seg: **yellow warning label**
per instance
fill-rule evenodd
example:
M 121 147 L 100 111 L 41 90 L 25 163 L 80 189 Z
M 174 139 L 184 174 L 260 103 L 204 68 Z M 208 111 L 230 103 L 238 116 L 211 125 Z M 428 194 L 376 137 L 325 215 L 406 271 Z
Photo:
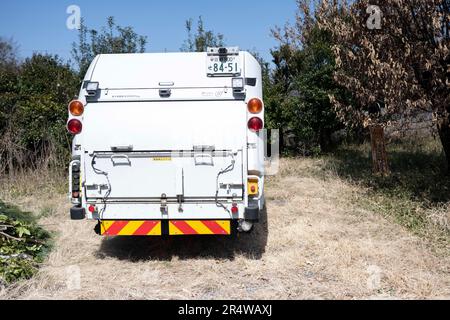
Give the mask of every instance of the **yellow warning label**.
M 173 159 L 170 157 L 155 157 L 151 159 L 153 159 L 153 161 L 170 161 Z

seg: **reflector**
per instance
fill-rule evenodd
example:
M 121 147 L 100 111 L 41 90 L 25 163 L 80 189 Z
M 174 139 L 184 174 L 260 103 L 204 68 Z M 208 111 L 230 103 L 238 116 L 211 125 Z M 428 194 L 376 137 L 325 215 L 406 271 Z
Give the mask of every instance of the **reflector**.
M 260 118 L 254 117 L 248 121 L 248 128 L 253 131 L 257 132 L 263 128 L 263 122 Z
M 68 132 L 74 135 L 79 134 L 82 130 L 82 123 L 77 119 L 72 119 L 68 122 L 67 126 Z

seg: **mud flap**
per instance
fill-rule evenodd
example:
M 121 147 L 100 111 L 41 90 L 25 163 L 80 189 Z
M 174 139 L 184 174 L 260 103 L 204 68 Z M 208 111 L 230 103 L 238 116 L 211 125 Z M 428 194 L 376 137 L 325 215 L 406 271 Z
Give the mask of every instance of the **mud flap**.
M 249 207 L 245 208 L 244 217 L 244 218 L 246 221 L 255 222 L 259 222 L 259 215 L 260 217 L 259 207 L 255 206 L 257 207 Z
M 80 207 L 72 207 L 70 210 L 70 214 L 71 220 L 81 220 L 85 219 L 86 213 L 85 214 L 85 209 Z

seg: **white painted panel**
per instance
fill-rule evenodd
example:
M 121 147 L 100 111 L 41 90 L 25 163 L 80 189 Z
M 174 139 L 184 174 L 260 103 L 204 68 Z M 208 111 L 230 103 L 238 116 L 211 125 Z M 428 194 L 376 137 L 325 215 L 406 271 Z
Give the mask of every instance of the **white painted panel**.
M 111 151 L 111 147 L 124 146 L 133 146 L 133 151 L 153 151 L 192 150 L 194 146 L 199 145 L 213 146 L 218 150 L 237 150 L 246 148 L 247 127 L 246 104 L 242 101 L 195 101 L 177 102 L 131 102 L 93 103 L 86 105 L 83 117 L 83 130 L 80 136 L 84 149 L 90 153 L 94 151 Z
M 230 81 L 231 77 L 208 77 L 207 72 L 207 53 L 184 53 L 155 53 L 133 54 L 105 54 L 98 57 L 92 74 L 90 80 L 94 82 L 99 82 L 101 89 L 158 88 L 162 84 L 173 83 L 175 87 L 181 88 L 206 87 L 219 87 L 230 86 Z

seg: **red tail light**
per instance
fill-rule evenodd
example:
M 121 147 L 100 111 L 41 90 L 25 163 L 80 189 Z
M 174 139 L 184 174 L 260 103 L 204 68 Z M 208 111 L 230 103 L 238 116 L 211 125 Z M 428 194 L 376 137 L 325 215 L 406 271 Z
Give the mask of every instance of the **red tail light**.
M 256 132 L 262 129 L 263 127 L 263 122 L 260 118 L 254 117 L 248 121 L 248 128 L 251 130 Z
M 72 134 L 75 135 L 81 133 L 82 129 L 82 122 L 77 119 L 72 119 L 68 122 L 67 127 L 68 131 Z

